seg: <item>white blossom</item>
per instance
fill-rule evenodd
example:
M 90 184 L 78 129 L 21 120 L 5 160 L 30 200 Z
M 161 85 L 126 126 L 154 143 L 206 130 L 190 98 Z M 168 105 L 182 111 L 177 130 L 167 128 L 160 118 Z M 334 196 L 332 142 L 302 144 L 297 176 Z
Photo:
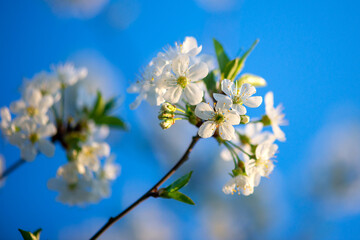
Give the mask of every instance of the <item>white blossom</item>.
M 21 153 L 21 158 L 27 161 L 33 161 L 39 151 L 48 157 L 52 157 L 54 154 L 55 148 L 54 144 L 50 142 L 47 138 L 55 135 L 56 131 L 54 124 L 50 123 L 45 125 L 41 125 L 37 124 L 34 120 L 29 119 L 24 121 L 20 128 L 21 128 L 21 137 L 16 139 L 15 145 L 19 146 Z
M 157 58 L 154 58 L 145 69 L 141 75 L 140 79 L 135 83 L 130 86 L 127 90 L 130 93 L 139 93 L 136 99 L 130 106 L 131 110 L 137 108 L 143 100 L 148 101 L 150 105 L 154 105 L 158 106 L 164 102 L 163 94 L 165 93 L 166 89 L 160 86 L 160 80 L 159 78 L 162 72 L 161 66 L 160 68 L 157 63 L 158 62 Z
M 91 187 L 91 180 L 84 178 L 78 178 L 77 183 L 70 183 L 66 181 L 63 177 L 59 176 L 58 177 L 50 179 L 47 184 L 47 187 L 51 190 L 58 192 L 57 201 L 61 202 L 65 204 L 74 205 L 83 205 L 87 202 L 92 202 L 93 197 L 90 191 Z
M 33 78 L 28 80 L 24 83 L 25 87 L 24 88 L 24 92 L 31 88 L 39 90 L 41 92 L 42 96 L 48 96 L 52 98 L 52 102 L 54 103 L 60 100 L 61 95 L 59 89 L 60 91 L 61 84 L 54 74 L 50 74 L 44 71 L 42 71 L 34 76 Z
M 234 176 L 225 184 L 223 188 L 223 192 L 226 194 L 233 194 L 238 191 L 238 194 L 243 194 L 244 196 L 248 196 L 254 192 L 254 176 L 252 173 L 252 169 L 254 164 L 254 160 L 249 160 L 244 163 L 245 167 L 246 173 L 241 173 L 236 176 Z
M 119 165 L 114 163 L 114 157 L 110 156 L 105 162 L 104 166 L 96 173 L 96 178 L 94 178 L 92 188 L 92 193 L 94 197 L 94 198 L 96 202 L 96 199 L 100 200 L 101 198 L 105 198 L 109 197 L 111 193 L 110 182 L 111 180 L 115 180 L 119 173 L 120 169 Z
M 284 118 L 286 115 L 282 113 L 283 107 L 281 104 L 274 108 L 274 99 L 273 94 L 272 92 L 268 92 L 265 96 L 265 105 L 266 115 L 270 121 L 271 126 L 274 134 L 276 138 L 280 141 L 285 141 L 286 139 L 284 132 L 281 130 L 279 126 L 283 126 L 287 124 L 287 122 Z
M 64 63 L 66 64 L 60 64 L 56 66 L 52 66 L 53 70 L 55 71 L 56 75 L 62 86 L 60 87 L 65 87 L 74 85 L 75 84 L 80 80 L 86 77 L 88 73 L 87 69 L 85 68 L 75 68 L 73 64 L 69 63 Z
M 166 88 L 166 92 L 163 97 L 167 101 L 171 103 L 178 103 L 182 99 L 186 100 L 190 105 L 195 105 L 201 102 L 203 97 L 204 93 L 201 89 L 196 82 L 202 79 L 207 76 L 208 72 L 208 66 L 204 63 L 200 63 L 189 66 L 190 62 L 189 56 L 185 55 L 181 55 L 174 59 L 171 65 L 168 70 L 164 70 L 162 77 L 162 82 L 165 88 Z
M 240 117 L 236 111 L 229 110 L 229 106 L 225 103 L 219 102 L 214 108 L 208 104 L 202 102 L 196 106 L 195 111 L 196 116 L 206 121 L 199 127 L 198 133 L 202 138 L 208 138 L 214 135 L 216 129 L 219 129 L 219 133 L 221 138 L 225 140 L 232 140 L 235 136 L 235 130 L 233 125 L 238 125 L 240 122 Z
M 81 145 L 81 149 L 77 157 L 77 161 L 81 164 L 90 168 L 91 170 L 96 171 L 100 168 L 100 158 L 104 157 L 108 157 L 110 154 L 110 148 L 108 144 L 104 142 L 100 143 L 96 142 L 89 142 L 91 143 L 86 143 Z
M 271 132 L 266 131 L 262 131 L 263 129 L 263 123 L 259 122 L 260 123 L 250 123 L 246 124 L 244 128 L 242 128 L 238 129 L 238 131 L 243 138 L 241 142 L 244 144 L 242 141 L 248 141 L 248 144 L 255 145 L 257 145 L 265 141 L 272 139 L 274 139 L 274 137 L 271 133 Z
M 232 108 L 236 111 L 241 115 L 246 114 L 246 109 L 243 105 L 254 108 L 259 107 L 262 102 L 262 97 L 258 96 L 250 97 L 257 92 L 256 91 L 255 87 L 247 83 L 242 84 L 241 87 L 237 86 L 238 81 L 234 84 L 232 80 L 224 79 L 221 83 L 221 89 L 227 96 L 220 94 L 214 93 L 214 98 L 218 101 L 228 101 L 232 103 Z
M 48 122 L 49 118 L 47 114 L 48 110 L 53 104 L 53 98 L 48 95 L 42 96 L 42 95 L 39 89 L 27 88 L 24 94 L 23 99 L 11 103 L 10 108 L 11 111 L 16 114 L 26 116 L 33 119 L 40 124 L 45 124 Z
M 255 151 L 255 155 L 256 157 L 255 162 L 255 166 L 253 169 L 254 173 L 253 171 L 254 176 L 255 186 L 258 186 L 260 182 L 261 177 L 268 177 L 273 170 L 275 165 L 274 164 L 272 159 L 277 151 L 279 147 L 275 144 L 273 144 L 273 140 L 269 140 L 262 143 L 258 145 Z

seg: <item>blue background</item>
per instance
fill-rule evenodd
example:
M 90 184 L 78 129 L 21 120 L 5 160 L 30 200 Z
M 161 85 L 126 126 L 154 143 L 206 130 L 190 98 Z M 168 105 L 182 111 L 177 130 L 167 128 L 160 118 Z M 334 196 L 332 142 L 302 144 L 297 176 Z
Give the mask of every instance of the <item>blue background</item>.
M 308 150 L 314 135 L 330 120 L 340 123 L 346 117 L 359 118 L 360 98 L 360 44 L 360 4 L 356 1 L 246 1 L 239 1 L 227 10 L 214 12 L 203 9 L 194 1 L 138 1 L 139 15 L 125 30 L 110 25 L 106 10 L 117 1 L 111 1 L 95 18 L 87 19 L 66 18 L 55 15 L 46 2 L 38 0 L 0 1 L 0 106 L 5 106 L 19 97 L 18 89 L 24 77 L 31 77 L 37 72 L 48 69 L 50 64 L 66 61 L 77 52 L 87 50 L 98 52 L 120 72 L 123 89 L 119 89 L 125 100 L 118 113 L 131 125 L 131 131 L 124 133 L 116 133 L 110 140 L 113 151 L 122 167 L 122 173 L 113 185 L 113 194 L 110 198 L 84 208 L 66 206 L 55 201 L 56 193 L 49 191 L 45 181 L 54 176 L 59 165 L 66 161 L 59 147 L 55 158 L 40 157 L 32 163 L 23 166 L 9 177 L 0 191 L 0 239 L 19 239 L 17 228 L 32 230 L 43 227 L 43 239 L 72 239 L 59 231 L 72 225 L 68 233 L 91 218 L 97 219 L 81 236 L 86 239 L 110 217 L 120 211 L 139 196 L 163 174 L 180 155 L 196 129 L 190 129 L 184 140 L 170 156 L 171 161 L 159 161 L 153 141 L 166 141 L 166 134 L 158 140 L 151 138 L 145 128 L 158 128 L 156 119 L 144 124 L 144 118 L 139 117 L 142 111 L 150 111 L 146 103 L 133 112 L 127 106 L 135 99 L 134 95 L 125 95 L 124 89 L 135 79 L 139 69 L 166 45 L 183 40 L 185 36 L 194 36 L 203 46 L 203 53 L 213 53 L 212 38 L 217 38 L 224 46 L 229 55 L 234 57 L 240 49 L 246 49 L 257 37 L 261 41 L 247 61 L 245 70 L 263 77 L 269 82 L 267 88 L 258 90 L 261 95 L 270 90 L 274 91 L 276 103 L 283 102 L 290 125 L 284 128 L 288 139 L 286 143 L 281 143 L 276 170 L 272 174 L 274 179 L 267 180 L 259 191 L 265 191 L 275 199 L 271 208 L 280 209 L 273 217 L 282 220 L 276 228 L 253 234 L 251 238 L 283 239 L 307 237 L 311 239 L 358 239 L 360 235 L 360 218 L 357 214 L 334 220 L 317 220 L 318 229 L 307 236 L 304 222 L 313 221 L 313 217 L 304 217 L 304 212 L 310 211 L 313 199 L 299 196 L 298 191 L 303 191 L 302 178 L 308 177 L 298 172 L 305 164 Z M 192 217 L 195 211 L 192 206 L 151 199 L 167 206 L 180 221 L 177 231 L 182 232 L 191 231 L 198 224 Z M 205 154 L 207 145 L 216 146 L 213 140 L 204 140 L 194 152 L 201 164 L 189 163 L 178 175 L 189 169 L 195 170 L 197 181 L 203 184 L 208 175 L 202 169 L 207 161 L 214 161 Z M 0 149 L 8 165 L 17 159 L 19 150 L 3 142 Z M 188 194 L 200 205 L 208 200 L 200 196 L 189 186 Z M 183 233 L 179 239 L 196 239 L 192 235 Z M 333 114 L 332 108 L 351 110 Z M 126 223 L 119 223 L 112 227 L 122 229 Z M 222 185 L 210 186 L 220 193 Z M 150 207 L 147 202 L 136 211 Z M 227 204 L 229 197 L 223 197 L 223 204 Z M 235 201 L 244 198 L 235 196 Z

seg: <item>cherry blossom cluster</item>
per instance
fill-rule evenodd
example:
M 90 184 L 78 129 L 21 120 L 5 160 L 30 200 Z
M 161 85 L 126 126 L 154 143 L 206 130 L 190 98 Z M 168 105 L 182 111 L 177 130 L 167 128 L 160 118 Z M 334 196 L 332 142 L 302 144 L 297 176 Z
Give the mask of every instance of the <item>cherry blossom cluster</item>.
M 55 145 L 60 145 L 66 154 L 67 163 L 59 167 L 55 178 L 48 180 L 48 188 L 58 192 L 57 201 L 71 205 L 78 205 L 97 202 L 101 199 L 110 195 L 110 182 L 116 178 L 119 172 L 119 166 L 113 162 L 114 157 L 110 155 L 110 146 L 104 141 L 109 132 L 109 127 L 124 127 L 123 121 L 115 116 L 110 115 L 116 104 L 116 99 L 111 99 L 107 101 L 102 97 L 101 92 L 93 92 L 87 91 L 86 85 L 90 84 L 86 80 L 88 72 L 86 68 L 75 68 L 73 64 L 67 63 L 53 66 L 51 72 L 40 72 L 31 79 L 26 79 L 21 89 L 21 99 L 11 103 L 9 108 L 5 107 L 1 108 L 1 129 L 4 136 L 10 143 L 20 149 L 20 158 L 24 161 L 32 162 L 40 153 L 50 158 L 54 156 L 55 150 Z
M 273 158 L 278 149 L 275 140 L 285 141 L 285 134 L 279 127 L 287 124 L 282 111 L 282 106 L 274 107 L 273 92 L 268 92 L 265 97 L 265 114 L 257 119 L 251 120 L 248 112 L 249 108 L 258 108 L 264 100 L 261 96 L 256 96 L 256 87 L 262 87 L 266 85 L 266 81 L 260 77 L 249 73 L 240 74 L 244 66 L 247 57 L 256 45 L 258 40 L 241 56 L 231 60 L 225 52 L 221 44 L 214 39 L 214 43 L 217 63 L 214 63 L 215 58 L 208 55 L 200 55 L 202 48 L 194 37 L 186 37 L 183 43 L 178 43 L 158 53 L 145 68 L 137 82 L 127 90 L 131 93 L 138 93 L 136 99 L 131 105 L 131 109 L 137 108 L 143 99 L 152 105 L 161 106 L 159 115 L 160 125 L 163 129 L 167 129 L 174 125 L 177 120 L 185 120 L 198 128 L 198 135 L 203 138 L 213 137 L 222 145 L 226 147 L 220 155 L 226 160 L 233 160 L 234 168 L 230 173 L 231 178 L 223 188 L 223 192 L 227 194 L 236 192 L 246 195 L 252 194 L 255 187 L 259 185 L 261 177 L 268 177 L 274 168 Z M 271 127 L 272 131 L 263 131 L 267 126 Z

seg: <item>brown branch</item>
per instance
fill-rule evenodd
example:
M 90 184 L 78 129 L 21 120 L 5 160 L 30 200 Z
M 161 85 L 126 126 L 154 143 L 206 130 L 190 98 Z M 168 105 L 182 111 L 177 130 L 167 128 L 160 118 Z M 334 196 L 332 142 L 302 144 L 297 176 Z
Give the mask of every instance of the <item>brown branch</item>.
M 0 180 L 4 179 L 7 176 L 14 171 L 19 167 L 25 163 L 26 161 L 22 159 L 19 159 L 18 161 L 13 164 L 8 168 L 6 168 L 6 169 L 0 176 Z
M 111 217 L 107 222 L 91 239 L 91 240 L 95 240 L 96 239 L 116 222 L 141 203 L 150 197 L 158 197 L 158 188 L 177 171 L 178 168 L 189 158 L 189 154 L 190 154 L 193 148 L 200 138 L 199 136 L 194 136 L 191 142 L 186 151 L 180 159 L 170 171 L 149 190 L 137 200 L 127 208 L 115 217 Z

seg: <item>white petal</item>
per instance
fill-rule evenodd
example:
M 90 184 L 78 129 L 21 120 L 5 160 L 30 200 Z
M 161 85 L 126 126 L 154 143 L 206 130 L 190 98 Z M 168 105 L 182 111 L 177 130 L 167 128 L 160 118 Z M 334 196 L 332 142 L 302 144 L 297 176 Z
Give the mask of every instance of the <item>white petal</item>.
M 255 97 L 251 97 L 247 99 L 244 101 L 244 105 L 248 106 L 249 107 L 255 108 L 260 106 L 262 102 L 262 97 L 260 96 L 253 96 Z
M 41 153 L 48 157 L 53 157 L 55 152 L 55 147 L 53 143 L 52 143 L 48 140 L 44 139 L 40 139 L 38 142 L 38 146 Z
M 244 100 L 246 101 L 249 97 L 256 93 L 256 88 L 251 85 L 252 84 L 245 83 L 241 86 L 240 93 L 240 97 Z
M 54 102 L 52 97 L 48 95 L 45 96 L 41 99 L 39 103 L 39 107 L 40 111 L 45 113 L 53 104 Z
M 265 104 L 266 112 L 272 111 L 270 110 L 273 109 L 274 103 L 274 99 L 273 92 L 268 92 L 265 96 Z
M 185 73 L 188 69 L 190 61 L 189 57 L 186 55 L 181 55 L 179 56 L 173 60 L 172 64 L 172 68 L 173 72 L 177 75 L 177 77 L 181 76 L 185 76 Z
M 234 95 L 235 91 L 235 86 L 233 82 L 234 81 L 232 81 L 228 79 L 224 79 L 221 83 L 221 88 L 224 93 L 230 97 L 232 97 Z
M 241 119 L 239 115 L 236 111 L 228 110 L 230 111 L 226 111 L 224 115 L 226 123 L 228 123 L 232 125 L 236 125 L 240 124 L 240 121 Z
M 33 118 L 35 121 L 36 122 L 40 124 L 46 124 L 49 120 L 49 119 L 48 115 L 44 114 L 38 114 L 33 117 Z
M 46 124 L 48 125 L 41 126 L 37 131 L 39 135 L 40 138 L 49 137 L 55 135 L 57 131 L 55 125 L 53 124 Z
M 189 55 L 190 56 L 195 56 L 199 53 L 201 52 L 202 48 L 201 44 L 198 48 L 197 41 L 194 37 L 186 37 L 184 42 L 183 43 L 181 47 L 181 52 Z
M 21 147 L 21 158 L 27 161 L 33 161 L 35 158 L 37 154 L 37 151 L 33 144 L 28 143 L 30 144 L 26 144 L 22 146 Z
M 245 115 L 247 111 L 245 107 L 241 104 L 234 104 L 232 107 L 232 109 L 239 113 L 241 115 Z
M 216 124 L 212 121 L 205 121 L 200 127 L 198 131 L 199 136 L 203 138 L 207 138 L 212 137 L 216 129 Z
M 30 106 L 37 107 L 42 98 L 42 95 L 40 91 L 36 89 L 30 89 L 26 91 L 25 95 L 25 99 Z
M 175 87 L 169 88 L 163 96 L 165 100 L 169 102 L 174 104 L 178 102 L 180 99 L 183 92 L 183 88 L 181 86 L 177 86 Z
M 190 83 L 185 87 L 184 92 L 186 99 L 190 105 L 194 105 L 198 104 L 202 101 L 204 93 L 195 83 Z
M 272 124 L 272 129 L 276 138 L 280 141 L 282 141 L 282 142 L 286 141 L 285 133 L 282 131 L 278 125 Z
M 225 122 L 219 126 L 219 132 L 220 136 L 222 139 L 230 141 L 231 140 L 234 138 L 235 138 L 235 131 L 234 127 L 230 124 L 226 122 Z
M 25 101 L 21 100 L 13 102 L 10 105 L 10 110 L 14 113 L 21 113 L 25 110 L 26 106 L 26 105 Z
M 190 81 L 195 81 L 200 80 L 204 78 L 208 75 L 208 67 L 205 63 L 201 62 L 200 63 L 192 65 L 189 69 L 188 72 L 187 77 L 192 80 Z
M 211 119 L 214 115 L 215 114 L 214 110 L 209 104 L 202 102 L 196 106 L 195 111 L 196 116 L 204 120 L 206 120 Z
M 136 98 L 130 105 L 130 109 L 133 110 L 137 108 L 140 104 L 144 98 L 145 94 L 144 93 L 140 93 Z
M 0 114 L 2 122 L 7 122 L 7 123 L 11 122 L 11 115 L 9 109 L 6 107 L 4 107 L 0 109 Z

